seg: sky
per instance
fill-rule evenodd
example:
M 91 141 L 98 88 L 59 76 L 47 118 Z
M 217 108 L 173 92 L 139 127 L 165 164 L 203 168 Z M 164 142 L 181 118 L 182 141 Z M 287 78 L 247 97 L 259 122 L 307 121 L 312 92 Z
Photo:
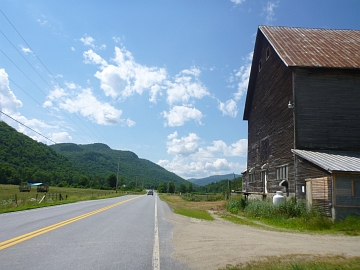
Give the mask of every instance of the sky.
M 113 149 L 132 151 L 141 158 L 147 159 L 184 178 L 200 178 L 231 173 L 240 174 L 246 167 L 247 157 L 247 122 L 242 119 L 256 33 L 259 25 L 360 30 L 360 0 L 304 0 L 300 1 L 282 0 L 156 0 L 152 1 L 126 0 L 110 1 L 74 0 L 0 0 L 0 119 L 35 140 L 50 145 L 56 143 L 73 143 L 80 144 L 103 143 Z

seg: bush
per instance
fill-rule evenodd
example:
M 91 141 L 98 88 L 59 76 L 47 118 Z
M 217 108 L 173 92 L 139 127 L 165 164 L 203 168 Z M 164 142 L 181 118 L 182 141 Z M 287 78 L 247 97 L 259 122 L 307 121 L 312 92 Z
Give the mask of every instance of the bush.
M 247 204 L 247 200 L 244 199 L 243 196 L 238 196 L 236 197 L 232 197 L 227 203 L 227 211 L 228 211 L 234 214 L 237 214 L 239 210 L 244 210 Z

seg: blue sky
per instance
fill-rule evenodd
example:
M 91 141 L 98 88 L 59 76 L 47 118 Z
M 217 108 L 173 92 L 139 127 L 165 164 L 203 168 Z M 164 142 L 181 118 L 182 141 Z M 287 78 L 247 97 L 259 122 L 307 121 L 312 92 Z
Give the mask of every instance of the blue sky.
M 242 120 L 251 61 L 257 27 L 263 25 L 342 29 L 360 29 L 360 1 L 354 0 L 335 1 L 331 0 L 308 1 L 218 0 L 96 1 L 0 0 L 0 99 L 1 119 L 28 136 L 47 144 L 66 142 L 85 144 L 100 142 L 109 145 L 112 149 L 133 151 L 140 157 L 156 163 L 184 178 L 199 178 L 217 174 L 240 173 L 246 168 L 247 140 L 247 122 Z M 39 133 L 34 132 L 17 123 L 22 123 Z

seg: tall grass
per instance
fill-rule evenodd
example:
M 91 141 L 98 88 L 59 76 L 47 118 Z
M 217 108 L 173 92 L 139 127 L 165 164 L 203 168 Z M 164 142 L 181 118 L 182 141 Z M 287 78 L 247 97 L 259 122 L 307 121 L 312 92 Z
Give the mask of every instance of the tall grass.
M 306 204 L 303 200 L 298 202 L 293 198 L 276 206 L 273 204 L 271 200 L 246 200 L 241 196 L 230 199 L 227 204 L 227 211 L 232 213 L 241 215 L 250 219 L 261 221 L 269 225 L 284 228 L 294 229 L 298 230 L 332 232 L 334 233 L 339 232 L 350 235 L 360 235 L 360 217 L 349 217 L 343 221 L 338 221 L 334 222 L 323 213 L 319 208 L 315 206 L 308 210 Z

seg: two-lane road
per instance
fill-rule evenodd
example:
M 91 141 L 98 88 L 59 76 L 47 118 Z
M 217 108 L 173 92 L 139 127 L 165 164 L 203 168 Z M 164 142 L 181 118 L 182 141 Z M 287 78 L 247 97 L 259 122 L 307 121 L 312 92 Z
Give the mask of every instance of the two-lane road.
M 166 211 L 170 211 L 167 205 L 158 199 L 157 194 L 136 196 L 132 195 L 110 199 L 90 201 L 5 214 L 0 215 L 0 269 L 161 269 L 187 269 L 187 267 L 174 260 L 171 256 L 172 224 L 165 220 Z

